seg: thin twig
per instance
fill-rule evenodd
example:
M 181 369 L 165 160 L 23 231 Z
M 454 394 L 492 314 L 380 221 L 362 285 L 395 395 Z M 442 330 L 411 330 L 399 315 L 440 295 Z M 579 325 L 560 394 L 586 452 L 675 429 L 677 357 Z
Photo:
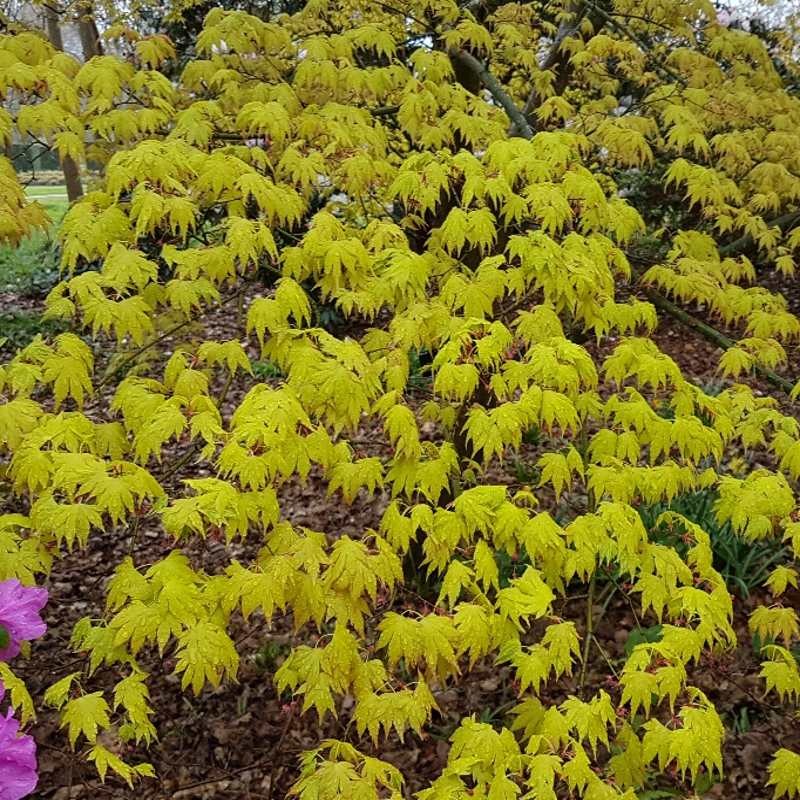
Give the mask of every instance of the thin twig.
M 273 755 L 269 779 L 269 787 L 266 800 L 273 800 L 275 784 L 278 776 L 278 769 L 282 767 L 280 755 L 282 755 L 284 742 L 288 734 L 295 716 L 294 711 L 294 707 L 290 706 L 287 713 L 287 719 L 284 725 L 277 743 L 273 750 Z
M 596 575 L 593 574 L 590 581 L 588 595 L 586 605 L 586 630 L 584 634 L 584 643 L 582 655 L 582 662 L 578 687 L 579 693 L 582 697 L 585 689 L 588 667 L 588 663 L 593 635 L 593 624 L 594 626 L 593 612 L 594 598 L 596 586 Z
M 654 69 L 665 77 L 670 78 L 685 88 L 689 85 L 687 80 L 677 72 L 664 65 L 663 60 L 658 59 L 652 52 L 652 48 L 627 26 L 622 23 L 604 9 L 589 0 L 581 0 L 584 6 L 596 14 L 619 33 L 638 46 L 650 61 Z
M 791 211 L 767 222 L 768 227 L 778 227 L 784 234 L 796 226 L 800 220 L 800 211 Z M 719 253 L 722 258 L 727 257 L 747 247 L 753 240 L 753 236 L 748 233 L 724 246 L 719 248 Z
M 591 637 L 613 674 L 616 679 L 619 680 L 619 676 L 618 672 L 611 661 L 605 649 L 601 644 L 597 636 L 593 633 Z
M 157 345 L 181 329 L 196 321 L 197 317 L 187 317 L 186 319 L 174 325 L 149 342 L 136 349 L 119 364 L 109 371 L 100 381 L 96 386 L 94 390 L 98 390 L 108 383 L 118 372 L 134 362 L 138 357 L 148 350 Z M 221 308 L 244 293 L 246 287 L 244 286 L 221 300 L 218 305 Z

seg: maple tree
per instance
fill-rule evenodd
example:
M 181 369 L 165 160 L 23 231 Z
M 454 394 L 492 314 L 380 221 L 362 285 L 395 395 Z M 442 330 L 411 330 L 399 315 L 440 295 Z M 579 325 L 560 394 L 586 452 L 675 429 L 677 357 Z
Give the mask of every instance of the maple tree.
M 635 797 L 651 774 L 670 772 L 685 787 L 722 773 L 723 724 L 712 702 L 689 681 L 690 666 L 735 644 L 732 596 L 713 561 L 709 532 L 674 509 L 658 520 L 679 533 L 681 548 L 652 539 L 638 509 L 708 488 L 718 492 L 715 516 L 745 540 L 785 540 L 785 558 L 767 577 L 768 598 L 749 618 L 761 648 L 763 688 L 788 704 L 800 701 L 799 614 L 781 597 L 798 583 L 800 430 L 792 405 L 800 392 L 784 368 L 800 322 L 762 279 L 773 270 L 793 276 L 800 239 L 800 100 L 790 86 L 798 67 L 788 37 L 769 50 L 762 38 L 721 24 L 711 3 L 700 0 L 505 2 L 498 0 L 310 0 L 295 12 L 264 19 L 239 11 L 211 10 L 179 76 L 167 77 L 178 54 L 166 35 L 142 35 L 124 18 L 103 33 L 114 48 L 81 64 L 36 33 L 11 26 L 0 37 L 1 137 L 32 134 L 77 164 L 101 163 L 101 174 L 69 210 L 60 230 L 64 279 L 48 294 L 46 316 L 71 322 L 72 331 L 28 344 L 0 369 L 0 450 L 6 459 L 5 480 L 24 512 L 0 515 L 0 576 L 30 584 L 50 572 L 57 557 L 97 536 L 134 537 L 140 525 L 156 526 L 175 540 L 173 552 L 153 565 L 121 560 L 108 584 L 106 615 L 78 622 L 71 645 L 87 655 L 86 668 L 54 683 L 44 700 L 59 710 L 68 738 L 105 776 L 110 769 L 129 783 L 154 771 L 145 760 L 125 760 L 98 737 L 108 730 L 142 754 L 157 738 L 148 686 L 152 652 L 170 653 L 185 692 L 236 680 L 240 656 L 229 628 L 239 616 L 268 631 L 271 619 L 289 613 L 301 638 L 274 675 L 277 690 L 299 697 L 304 714 L 337 715 L 350 695 L 355 735 L 373 743 L 427 730 L 442 686 L 465 679 L 478 661 L 507 665 L 519 697 L 506 722 L 494 726 L 467 715 L 453 735 L 444 771 L 418 798 Z M 557 705 L 540 700 L 544 685 L 583 670 L 594 646 L 591 614 L 608 576 L 645 618 L 661 623 L 659 638 L 634 645 L 614 688 L 578 691 Z M 293 793 L 301 798 L 402 797 L 403 775 L 353 740 L 325 740 L 305 755 Z M 291 526 L 281 509 L 280 488 L 313 473 L 348 504 L 360 494 L 387 496 L 374 530 L 355 536 Z M 716 395 L 690 381 L 649 337 L 665 314 L 714 341 L 726 387 Z M 0 159 L 0 237 L 14 242 L 47 222 L 41 207 L 28 200 L 9 161 Z M 206 574 L 181 551 L 188 540 L 211 535 L 264 542 L 256 559 Z M 240 339 L 186 341 L 159 361 L 165 341 L 179 339 L 205 311 L 240 302 L 250 297 Z M 491 478 L 533 429 L 539 433 L 538 485 L 512 487 Z M 253 372 L 244 337 L 257 344 L 283 378 L 252 385 L 230 415 L 224 406 L 232 382 Z M 782 748 L 763 779 L 780 795 L 800 795 L 799 754 Z M 415 613 L 395 603 L 413 577 L 434 593 L 431 605 Z M 584 625 L 555 616 L 556 598 L 589 593 Z M 366 456 L 354 440 L 358 427 L 385 435 L 382 455 Z M 742 448 L 758 451 L 764 466 L 742 475 L 728 466 Z M 93 688 L 93 674 L 103 665 L 119 671 L 112 693 Z M 422 362 L 431 391 L 417 391 L 411 368 Z M 115 353 L 98 374 L 92 342 Z M 557 505 L 566 492 L 584 498 L 578 511 Z M 329 307 L 345 321 L 333 329 L 320 321 Z M 754 376 L 774 387 L 773 398 L 753 390 Z M 32 708 L 19 681 L 11 701 Z M 500 575 L 500 555 L 514 564 L 510 578 Z

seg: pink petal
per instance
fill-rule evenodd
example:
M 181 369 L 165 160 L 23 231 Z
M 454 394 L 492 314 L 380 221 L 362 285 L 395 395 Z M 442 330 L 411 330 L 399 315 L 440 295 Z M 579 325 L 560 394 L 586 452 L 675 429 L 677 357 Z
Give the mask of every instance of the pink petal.
M 9 711 L 5 717 L 0 714 L 0 800 L 20 800 L 30 794 L 36 787 L 38 781 L 35 740 L 28 734 L 19 735 L 19 723 Z
M 0 582 L 0 624 L 7 630 L 10 640 L 8 646 L 0 650 L 0 660 L 7 661 L 19 653 L 21 641 L 27 641 L 38 638 L 46 632 L 46 625 L 39 615 L 48 598 L 47 590 L 39 587 L 24 587 L 16 578 Z

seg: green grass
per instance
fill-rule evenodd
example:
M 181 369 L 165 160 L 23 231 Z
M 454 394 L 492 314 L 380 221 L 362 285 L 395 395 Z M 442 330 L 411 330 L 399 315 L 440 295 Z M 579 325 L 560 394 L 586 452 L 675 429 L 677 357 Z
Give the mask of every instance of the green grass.
M 45 293 L 59 280 L 59 246 L 52 230 L 47 232 L 37 232 L 26 238 L 15 247 L 0 245 L 0 291 L 17 293 L 23 295 L 35 295 Z
M 32 198 L 48 195 L 59 194 L 66 197 L 66 186 L 62 184 L 58 185 L 45 185 L 41 186 L 31 185 L 26 188 L 26 194 Z
M 29 186 L 26 190 L 26 194 L 30 199 L 39 201 L 54 222 L 60 221 L 68 207 L 68 203 L 65 185 L 53 185 L 51 186 Z
M 57 238 L 58 229 L 69 204 L 64 185 L 48 186 L 30 186 L 25 190 L 29 198 L 37 200 L 45 209 L 52 222 L 47 230 L 36 232 L 23 240 L 16 246 L 0 246 L 0 291 L 24 295 L 40 295 L 48 291 L 59 278 L 60 251 Z M 21 310 L 0 311 L 0 357 L 11 355 L 17 348 L 26 346 L 37 334 L 50 335 L 63 331 L 63 325 L 57 322 L 44 322 L 37 311 Z
M 282 377 L 282 372 L 278 366 L 269 361 L 256 361 L 252 363 L 254 377 L 261 381 L 265 381 Z
M 25 191 L 31 199 L 37 199 L 44 207 L 53 223 L 48 230 L 36 232 L 22 241 L 15 247 L 4 245 L 0 247 L 0 291 L 18 293 L 24 295 L 33 295 L 45 293 L 59 279 L 59 251 L 56 233 L 68 206 L 65 186 L 31 186 Z M 5 323 L 10 324 L 6 318 Z

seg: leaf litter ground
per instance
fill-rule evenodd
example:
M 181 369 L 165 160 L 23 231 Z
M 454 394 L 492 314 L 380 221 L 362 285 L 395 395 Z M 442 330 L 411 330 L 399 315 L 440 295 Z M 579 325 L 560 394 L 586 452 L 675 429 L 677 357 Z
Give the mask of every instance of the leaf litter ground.
M 134 539 L 111 532 L 91 537 L 88 549 L 72 553 L 56 562 L 49 582 L 48 633 L 35 647 L 34 658 L 14 665 L 29 687 L 40 710 L 33 732 L 38 742 L 41 779 L 36 797 L 58 800 L 111 797 L 145 800 L 207 798 L 238 800 L 283 798 L 297 775 L 298 755 L 326 737 L 351 739 L 366 753 L 379 754 L 369 739 L 358 740 L 346 699 L 338 719 L 319 723 L 313 711 L 301 716 L 297 705 L 277 695 L 271 677 L 292 645 L 315 640 L 306 630 L 294 634 L 290 617 L 277 617 L 269 627 L 259 618 L 233 620 L 231 632 L 242 660 L 238 681 L 194 697 L 181 692 L 171 652 L 150 654 L 144 665 L 151 672 L 150 687 L 159 739 L 148 751 L 132 752 L 115 739 L 102 742 L 110 749 L 154 764 L 159 779 L 142 781 L 133 791 L 112 777 L 103 785 L 82 757 L 70 751 L 55 714 L 42 707 L 44 689 L 68 673 L 82 668 L 86 660 L 68 648 L 72 625 L 83 616 L 103 616 L 105 588 L 111 566 L 131 554 L 137 566 L 150 564 L 166 555 L 174 544 L 152 521 L 141 525 Z M 748 613 L 764 599 L 755 594 L 745 599 L 733 596 L 738 648 L 714 660 L 707 658 L 690 671 L 689 682 L 706 692 L 726 722 L 725 779 L 709 787 L 704 797 L 749 800 L 771 797 L 763 785 L 768 760 L 778 747 L 800 750 L 800 727 L 789 709 L 763 697 L 763 683 L 757 678 L 759 659 L 746 626 Z M 380 742 L 379 755 L 399 767 L 406 777 L 408 797 L 437 777 L 447 758 L 448 738 L 463 716 L 473 714 L 487 721 L 503 719 L 518 697 L 509 669 L 480 662 L 457 681 L 435 690 L 440 711 L 423 739 L 409 733 L 403 743 L 394 737 Z M 282 513 L 291 523 L 323 531 L 333 537 L 375 528 L 389 497 L 361 495 L 348 507 L 337 494 L 329 498 L 319 475 L 312 472 L 306 484 L 290 482 L 279 490 Z M 622 668 L 629 634 L 641 622 L 623 594 L 616 593 L 598 621 L 586 677 L 587 688 L 603 688 L 618 700 L 619 690 L 611 676 Z M 716 349 L 697 334 L 664 319 L 653 338 L 697 384 L 714 386 Z M 250 560 L 260 547 L 254 539 L 230 544 L 213 537 L 187 542 L 184 548 L 195 566 L 213 574 L 223 570 L 232 559 Z M 518 467 L 537 461 L 536 445 L 525 445 L 518 458 L 492 468 L 491 481 L 511 485 L 529 479 Z M 193 463 L 191 444 L 178 442 L 157 478 L 174 487 L 177 479 L 168 466 L 186 458 L 179 477 L 200 477 L 209 472 Z M 203 337 L 221 340 L 238 336 L 237 320 L 224 310 L 205 319 Z M 381 609 L 430 611 L 432 600 L 406 588 L 382 602 Z M 541 700 L 557 704 L 580 689 L 576 674 L 546 685 Z M 558 602 L 554 612 L 584 631 L 585 595 Z M 353 439 L 363 454 L 380 456 L 386 446 L 381 430 L 362 428 Z M 223 413 L 230 414 L 254 380 L 247 377 L 231 386 Z M 578 512 L 585 508 L 585 497 L 567 494 L 558 501 L 563 510 Z M 96 687 L 110 689 L 119 677 L 113 670 L 100 668 L 95 680 Z M 795 313 L 800 312 L 800 286 L 780 286 Z M 0 496 L 0 511 L 21 511 L 11 498 Z M 789 592 L 787 601 L 800 608 L 800 591 Z M 800 352 L 790 353 L 789 363 L 800 364 Z M 556 505 L 545 493 L 542 507 Z M 757 387 L 766 394 L 771 387 L 760 383 Z

